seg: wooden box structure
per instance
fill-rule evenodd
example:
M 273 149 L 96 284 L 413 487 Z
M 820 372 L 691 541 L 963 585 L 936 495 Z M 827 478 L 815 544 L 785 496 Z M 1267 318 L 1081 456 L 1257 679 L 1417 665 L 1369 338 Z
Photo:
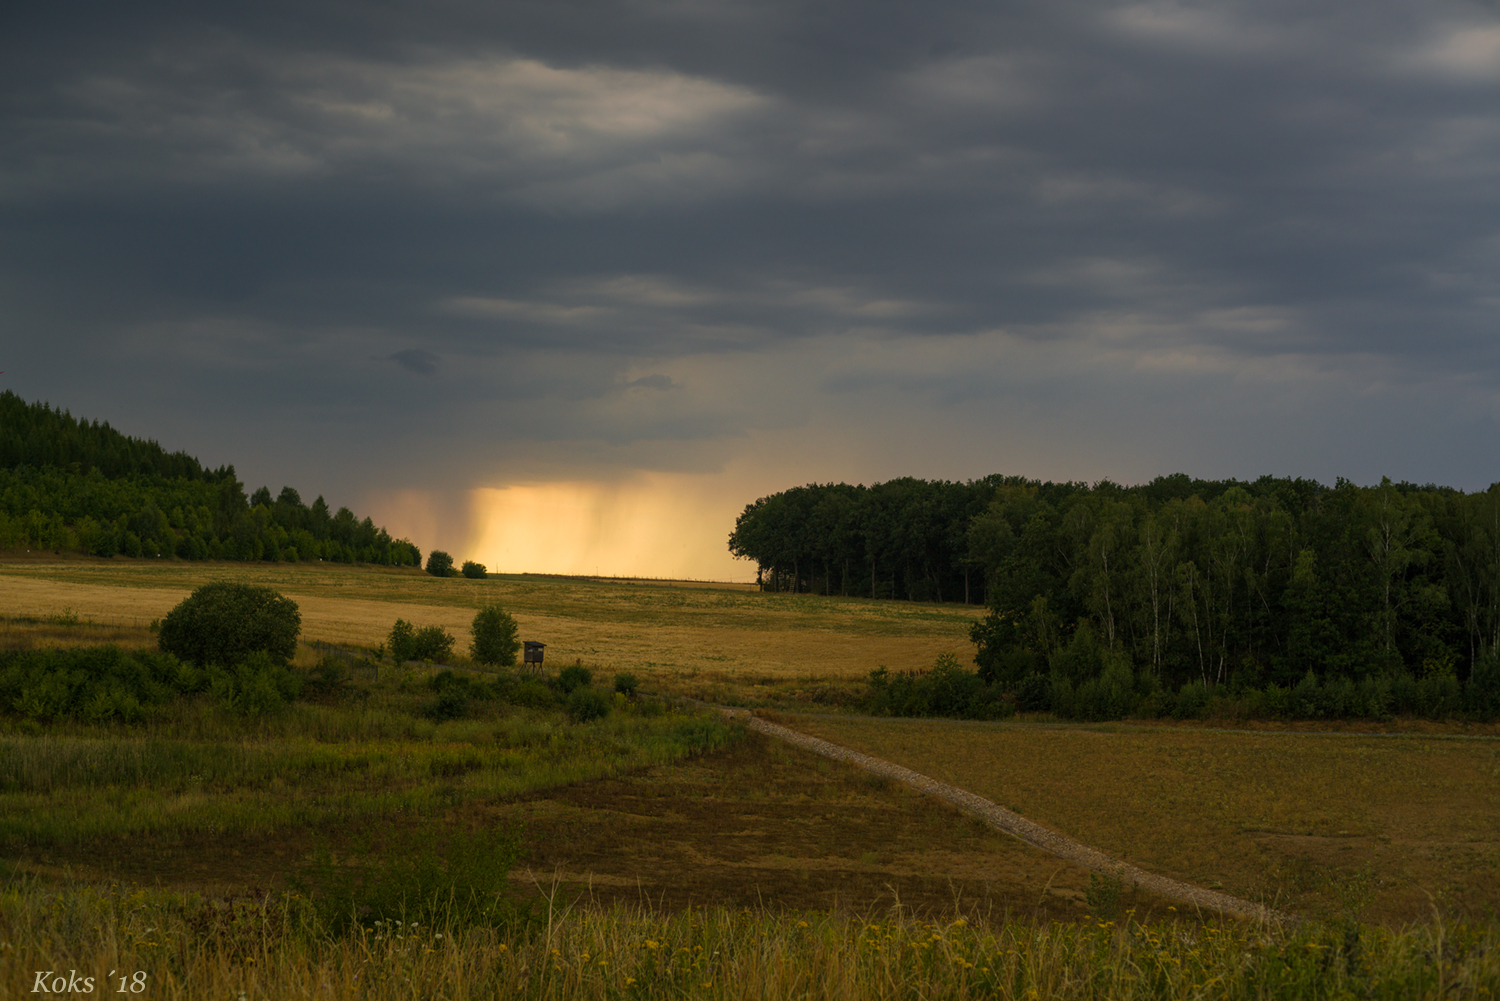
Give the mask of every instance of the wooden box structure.
M 523 667 L 527 670 L 533 672 L 539 672 L 542 668 L 544 651 L 546 644 L 538 641 L 523 641 Z

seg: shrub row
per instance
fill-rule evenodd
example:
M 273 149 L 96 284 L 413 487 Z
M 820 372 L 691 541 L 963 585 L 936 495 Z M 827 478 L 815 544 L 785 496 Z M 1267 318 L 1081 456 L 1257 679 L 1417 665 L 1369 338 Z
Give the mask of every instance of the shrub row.
M 275 713 L 301 692 L 303 678 L 265 653 L 252 653 L 238 664 L 198 666 L 169 654 L 146 651 L 125 651 L 113 645 L 60 650 L 56 649 L 0 652 L 0 711 L 41 722 L 63 720 L 143 722 L 154 709 L 187 694 L 206 693 L 230 709 L 253 716 Z
M 865 710 L 877 715 L 1001 719 L 1015 712 L 1048 712 L 1070 720 L 1109 720 L 1130 717 L 1191 719 L 1220 718 L 1303 720 L 1342 719 L 1385 719 L 1395 715 L 1434 719 L 1467 719 L 1486 722 L 1500 719 L 1500 659 L 1484 657 L 1466 682 L 1442 673 L 1418 679 L 1405 672 L 1354 679 L 1340 676 L 1320 677 L 1310 670 L 1296 686 L 1255 688 L 1191 683 L 1173 691 L 1159 687 L 1147 676 L 1135 675 L 1124 663 L 1112 663 L 1098 677 L 1075 683 L 1060 672 L 1029 674 L 1010 690 L 984 683 L 978 674 L 962 670 L 953 654 L 940 655 L 931 671 L 891 673 L 884 668 L 871 672 Z

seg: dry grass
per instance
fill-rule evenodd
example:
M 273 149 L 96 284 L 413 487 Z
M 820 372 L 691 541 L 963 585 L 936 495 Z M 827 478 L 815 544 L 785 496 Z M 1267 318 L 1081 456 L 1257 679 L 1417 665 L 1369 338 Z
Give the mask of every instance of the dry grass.
M 151 892 L 73 891 L 55 894 L 25 888 L 0 895 L 0 980 L 18 997 L 31 989 L 38 971 L 92 978 L 93 991 L 113 995 L 122 976 L 143 986 L 140 996 L 166 1001 L 223 998 L 440 999 L 793 998 L 862 1001 L 869 999 L 1157 999 L 1164 998 L 1283 999 L 1320 998 L 1480 999 L 1500 990 L 1500 943 L 1494 929 L 1434 926 L 1394 932 L 1354 927 L 1271 929 L 1242 925 L 1140 924 L 1130 920 L 1069 927 L 973 922 L 960 918 L 925 923 L 897 911 L 871 919 L 843 915 L 709 909 L 660 914 L 629 909 L 548 911 L 528 934 L 390 923 L 327 938 L 305 928 L 295 900 L 215 901 Z
M 787 715 L 781 721 L 799 730 L 876 755 L 977 793 L 1095 847 L 1156 872 L 1308 914 L 1352 913 L 1386 923 L 1425 919 L 1434 906 L 1482 916 L 1500 906 L 1500 739 L 1251 733 L 1127 726 L 1055 726 L 922 720 L 876 720 Z
M 300 603 L 304 639 L 370 647 L 382 644 L 395 618 L 446 627 L 465 650 L 474 609 L 487 602 L 499 602 L 518 619 L 525 638 L 547 641 L 549 663 L 572 663 L 576 658 L 605 671 L 630 671 L 649 679 L 694 686 L 703 694 L 732 695 L 756 680 L 819 677 L 855 680 L 881 664 L 893 668 L 927 667 L 940 652 L 969 650 L 968 626 L 983 611 L 976 607 L 765 594 L 729 584 L 722 587 L 506 575 L 481 581 L 434 578 L 417 571 L 318 564 L 214 564 L 116 559 L 107 561 L 7 561 L 0 564 L 0 606 L 13 615 L 50 617 L 69 607 L 97 623 L 143 629 L 203 582 L 226 578 L 275 587 Z

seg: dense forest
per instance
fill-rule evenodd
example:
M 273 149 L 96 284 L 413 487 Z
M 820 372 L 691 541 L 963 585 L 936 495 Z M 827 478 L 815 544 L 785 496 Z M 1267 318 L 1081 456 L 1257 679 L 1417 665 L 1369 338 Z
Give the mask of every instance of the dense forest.
M 29 404 L 11 391 L 0 394 L 0 549 L 80 550 L 107 558 L 119 552 L 131 557 L 364 563 L 419 566 L 421 553 L 407 540 L 395 540 L 367 517 L 361 520 L 345 507 L 333 512 L 321 496 L 307 506 L 295 489 L 285 486 L 275 498 L 265 486 L 247 496 L 231 465 L 211 471 L 183 452 L 168 453 L 156 442 L 129 437 L 98 421 L 80 420 L 42 403 Z
M 921 600 L 984 602 L 990 612 L 974 629 L 980 678 L 1008 692 L 1041 675 L 1079 686 L 1115 671 L 1135 685 L 1177 691 L 1187 685 L 1291 688 L 1309 679 L 1448 678 L 1463 684 L 1500 650 L 1500 483 L 1481 493 L 1384 481 L 1378 487 L 1267 477 L 1251 482 L 1195 480 L 1180 474 L 1137 486 L 1047 482 L 996 476 L 963 484 L 903 479 L 867 487 L 810 484 L 757 500 L 740 515 L 728 544 L 735 555 L 756 560 L 766 589 Z

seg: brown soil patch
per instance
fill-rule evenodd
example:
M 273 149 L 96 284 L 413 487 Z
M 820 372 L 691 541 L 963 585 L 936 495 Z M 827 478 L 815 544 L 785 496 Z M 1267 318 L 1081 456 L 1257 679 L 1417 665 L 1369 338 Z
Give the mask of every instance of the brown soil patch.
M 953 911 L 1044 920 L 1081 920 L 1087 913 L 1088 873 L 904 788 L 753 733 L 729 749 L 700 759 L 505 802 L 470 804 L 442 823 L 524 824 L 528 848 L 512 879 L 531 893 L 559 885 L 565 898 L 598 904 L 643 903 L 670 909 L 712 905 L 881 912 L 898 903 L 926 915 Z M 38 876 L 158 884 L 221 895 L 280 886 L 321 839 L 339 840 L 340 832 L 283 831 L 253 838 L 231 833 L 168 844 L 141 840 L 56 848 L 19 859 L 21 868 Z M 1167 903 L 1127 889 L 1122 902 L 1142 916 L 1168 916 Z

